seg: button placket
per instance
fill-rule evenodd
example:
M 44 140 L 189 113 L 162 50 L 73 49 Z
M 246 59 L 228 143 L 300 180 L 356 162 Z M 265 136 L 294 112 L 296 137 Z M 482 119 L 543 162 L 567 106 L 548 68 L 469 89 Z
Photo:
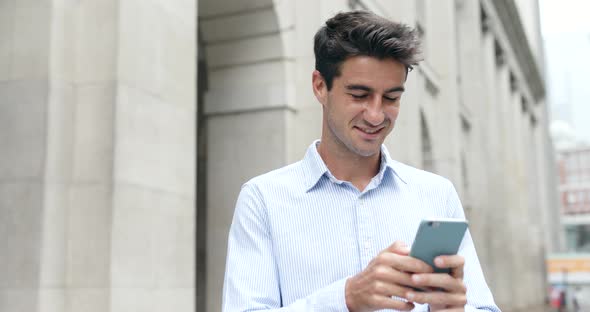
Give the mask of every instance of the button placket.
M 359 243 L 361 250 L 361 256 L 362 266 L 365 267 L 369 263 L 371 259 L 372 239 L 372 232 L 370 222 L 370 214 L 367 206 L 366 199 L 361 196 L 358 200 L 358 204 L 359 230 Z

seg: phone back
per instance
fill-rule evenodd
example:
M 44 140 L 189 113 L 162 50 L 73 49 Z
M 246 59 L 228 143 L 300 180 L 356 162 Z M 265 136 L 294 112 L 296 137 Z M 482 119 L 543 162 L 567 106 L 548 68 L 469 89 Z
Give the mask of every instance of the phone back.
M 457 254 L 468 225 L 467 221 L 463 220 L 423 220 L 420 225 L 414 242 L 411 249 L 410 256 L 420 259 L 433 267 L 436 272 L 443 272 L 448 273 L 449 269 L 439 269 L 434 266 L 434 258 L 441 255 L 453 255 Z

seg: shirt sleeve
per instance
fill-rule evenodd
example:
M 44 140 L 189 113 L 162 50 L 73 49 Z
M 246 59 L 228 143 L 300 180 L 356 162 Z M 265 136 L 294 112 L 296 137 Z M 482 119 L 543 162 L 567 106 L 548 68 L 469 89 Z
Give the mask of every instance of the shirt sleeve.
M 341 279 L 319 290 L 304 298 L 300 299 L 285 307 L 282 305 L 279 273 L 274 255 L 272 238 L 270 233 L 266 210 L 262 197 L 256 186 L 245 184 L 242 189 L 238 198 L 229 234 L 227 255 L 222 304 L 224 312 L 267 311 L 328 311 L 348 311 L 345 300 L 345 287 L 346 279 Z
M 465 312 L 480 311 L 484 311 L 501 312 L 494 302 L 493 295 L 488 287 L 479 261 L 471 234 L 468 229 L 458 253 L 465 258 L 464 273 L 464 280 L 467 290 L 467 304 L 465 308 Z M 457 193 L 451 182 L 449 182 L 450 186 L 449 195 L 447 199 L 447 205 L 452 211 L 452 218 L 465 219 L 464 211 Z

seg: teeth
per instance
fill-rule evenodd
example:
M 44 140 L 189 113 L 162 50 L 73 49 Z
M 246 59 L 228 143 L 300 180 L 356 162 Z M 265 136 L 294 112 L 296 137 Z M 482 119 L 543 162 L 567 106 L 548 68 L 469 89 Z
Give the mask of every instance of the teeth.
M 376 133 L 379 129 L 371 130 L 367 129 L 363 129 L 363 132 L 370 134 Z

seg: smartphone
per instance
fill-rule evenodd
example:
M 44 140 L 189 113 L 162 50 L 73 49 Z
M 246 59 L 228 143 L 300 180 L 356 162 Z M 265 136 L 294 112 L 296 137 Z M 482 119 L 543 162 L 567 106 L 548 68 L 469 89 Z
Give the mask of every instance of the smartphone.
M 421 260 L 428 264 L 434 268 L 435 273 L 450 273 L 450 269 L 445 269 L 437 268 L 434 264 L 434 260 L 437 256 L 444 255 L 456 255 L 468 227 L 468 221 L 459 219 L 428 219 L 422 220 L 418 229 L 414 242 L 411 247 L 410 256 Z

